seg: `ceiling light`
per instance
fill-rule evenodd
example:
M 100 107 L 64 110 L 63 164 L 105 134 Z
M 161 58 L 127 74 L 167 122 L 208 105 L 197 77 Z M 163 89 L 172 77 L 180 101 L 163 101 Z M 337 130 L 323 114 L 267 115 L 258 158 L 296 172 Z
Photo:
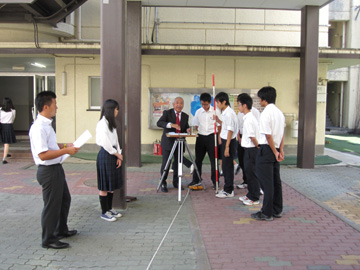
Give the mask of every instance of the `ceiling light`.
M 42 64 L 35 62 L 30 64 L 33 66 L 35 66 L 41 68 L 46 68 L 46 66 Z
M 23 66 L 14 66 L 13 65 L 12 70 L 19 71 L 24 71 L 25 69 L 25 67 Z

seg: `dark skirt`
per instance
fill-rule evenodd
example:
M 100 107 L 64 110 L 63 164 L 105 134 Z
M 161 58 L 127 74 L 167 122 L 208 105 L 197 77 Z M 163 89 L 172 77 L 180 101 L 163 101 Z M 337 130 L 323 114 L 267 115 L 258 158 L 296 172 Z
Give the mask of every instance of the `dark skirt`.
M 96 161 L 97 169 L 97 173 L 98 189 L 101 191 L 113 191 L 121 188 L 123 183 L 122 178 L 122 167 L 116 168 L 117 157 L 109 154 L 106 150 L 101 147 L 97 157 L 97 163 Z
M 0 142 L 4 143 L 5 144 L 11 144 L 16 143 L 16 138 L 15 133 L 13 128 L 13 124 L 5 124 L 1 123 L 1 131 Z

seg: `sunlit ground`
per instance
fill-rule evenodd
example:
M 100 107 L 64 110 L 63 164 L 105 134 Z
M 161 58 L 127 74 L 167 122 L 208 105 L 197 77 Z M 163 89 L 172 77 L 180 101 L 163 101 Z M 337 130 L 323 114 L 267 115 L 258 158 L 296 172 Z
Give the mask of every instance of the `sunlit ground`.
M 358 135 L 326 135 L 325 138 L 325 147 L 335 150 L 343 152 L 351 153 L 352 154 L 359 155 L 360 157 L 360 136 Z

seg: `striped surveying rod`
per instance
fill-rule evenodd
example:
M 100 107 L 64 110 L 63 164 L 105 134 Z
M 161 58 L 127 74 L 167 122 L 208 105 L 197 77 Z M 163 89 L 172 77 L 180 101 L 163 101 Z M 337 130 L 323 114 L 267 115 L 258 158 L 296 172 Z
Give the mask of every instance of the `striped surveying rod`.
M 217 122 L 215 119 L 214 124 L 214 131 L 215 149 L 215 161 L 216 179 L 216 194 L 218 193 L 219 183 L 218 166 L 218 157 L 217 140 Z M 214 112 L 214 116 L 216 115 L 216 111 L 215 94 L 215 78 L 214 74 L 212 74 L 213 84 L 213 102 Z

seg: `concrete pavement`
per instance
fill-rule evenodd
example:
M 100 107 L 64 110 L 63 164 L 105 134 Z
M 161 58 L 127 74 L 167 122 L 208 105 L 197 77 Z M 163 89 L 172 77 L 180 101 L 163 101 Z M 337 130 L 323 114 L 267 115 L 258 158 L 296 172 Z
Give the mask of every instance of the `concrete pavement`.
M 337 166 L 321 166 L 311 170 L 298 169 L 293 166 L 281 166 L 283 184 L 284 204 L 284 216 L 271 222 L 250 220 L 250 213 L 260 210 L 261 206 L 251 207 L 242 205 L 237 197 L 245 195 L 246 190 L 235 190 L 235 198 L 227 199 L 216 199 L 210 184 L 210 167 L 205 165 L 204 172 L 205 183 L 209 188 L 204 191 L 183 191 L 183 199 L 186 199 L 180 211 L 177 201 L 177 191 L 171 188 L 168 194 L 155 192 L 159 177 L 159 164 L 147 164 L 140 168 L 128 168 L 128 194 L 137 196 L 138 200 L 128 204 L 128 209 L 121 212 L 125 215 L 116 222 L 105 222 L 99 218 L 100 210 L 96 186 L 96 172 L 94 162 L 82 161 L 70 158 L 64 166 L 72 197 L 72 204 L 69 217 L 69 229 L 77 228 L 79 235 L 63 240 L 72 244 L 69 249 L 61 250 L 43 249 L 40 244 L 41 240 L 40 218 L 42 207 L 41 189 L 36 180 L 36 167 L 28 160 L 9 160 L 8 165 L 0 165 L 0 201 L 1 205 L 0 220 L 0 269 L 185 269 L 302 269 L 307 270 L 360 269 L 360 220 L 358 191 L 360 193 L 359 167 L 348 164 Z M 186 170 L 185 183 L 190 182 L 191 178 Z M 240 183 L 241 174 L 236 179 L 236 184 Z M 165 233 L 169 229 L 168 233 L 164 240 Z

